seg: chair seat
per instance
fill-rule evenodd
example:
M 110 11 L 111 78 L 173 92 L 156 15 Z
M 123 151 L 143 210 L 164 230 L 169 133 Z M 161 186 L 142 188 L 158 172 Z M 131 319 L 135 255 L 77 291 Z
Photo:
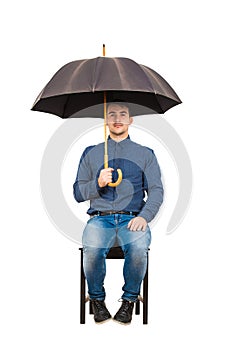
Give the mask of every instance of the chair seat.
M 108 251 L 107 258 L 110 259 L 124 259 L 124 254 L 120 246 L 116 246 L 118 247 L 114 247 L 110 248 L 109 253 Z

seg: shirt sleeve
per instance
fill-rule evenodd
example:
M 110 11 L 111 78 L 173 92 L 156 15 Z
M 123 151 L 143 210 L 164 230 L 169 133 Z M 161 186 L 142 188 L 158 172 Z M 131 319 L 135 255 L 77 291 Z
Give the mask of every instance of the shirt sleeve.
M 85 149 L 80 159 L 75 183 L 73 185 L 73 195 L 77 202 L 82 202 L 88 200 L 94 199 L 95 198 L 99 198 L 100 194 L 104 189 L 100 188 L 98 184 L 98 177 L 97 175 L 92 173 L 92 170 L 89 161 L 88 152 L 95 146 L 90 146 Z
M 156 157 L 153 151 L 151 150 L 146 163 L 146 167 L 144 171 L 144 189 L 147 193 L 147 199 L 145 204 L 141 211 L 138 215 L 144 218 L 148 223 L 155 217 L 158 212 L 160 207 L 163 202 L 163 197 L 164 193 L 163 186 L 161 179 L 161 173 L 159 165 Z

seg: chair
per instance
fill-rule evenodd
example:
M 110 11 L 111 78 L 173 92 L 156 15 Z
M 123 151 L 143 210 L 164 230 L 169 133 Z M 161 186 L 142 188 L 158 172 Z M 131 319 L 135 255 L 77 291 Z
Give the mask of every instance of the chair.
M 135 308 L 135 314 L 138 315 L 140 314 L 140 302 L 142 302 L 143 306 L 143 324 L 148 324 L 148 254 L 147 256 L 147 267 L 145 276 L 143 280 L 142 287 L 142 296 L 140 295 L 136 303 Z M 81 259 L 80 267 L 81 265 L 80 278 L 80 322 L 81 324 L 85 324 L 85 313 L 86 309 L 85 306 L 86 302 L 90 301 L 88 296 L 86 296 L 86 281 L 83 268 L 83 248 L 79 248 L 79 249 L 81 253 L 80 255 Z M 106 258 L 109 259 L 124 259 L 124 255 L 122 249 L 119 247 L 112 247 L 109 252 Z M 89 304 L 89 314 L 93 314 L 91 302 Z

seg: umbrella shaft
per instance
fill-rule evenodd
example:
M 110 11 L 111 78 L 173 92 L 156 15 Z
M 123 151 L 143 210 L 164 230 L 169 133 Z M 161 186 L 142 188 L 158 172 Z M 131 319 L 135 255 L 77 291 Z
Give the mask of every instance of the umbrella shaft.
M 106 97 L 106 92 L 104 92 L 104 138 L 105 142 L 104 159 L 104 167 L 107 168 L 108 168 L 108 157 L 107 140 L 107 114 Z
M 107 169 L 108 167 L 108 156 L 106 153 L 104 156 L 104 168 Z
M 104 139 L 105 143 L 104 156 L 104 168 L 108 168 L 108 157 L 107 140 L 107 126 L 106 117 L 107 113 L 106 108 L 106 91 L 104 91 Z M 103 56 L 105 56 L 105 44 L 103 44 Z

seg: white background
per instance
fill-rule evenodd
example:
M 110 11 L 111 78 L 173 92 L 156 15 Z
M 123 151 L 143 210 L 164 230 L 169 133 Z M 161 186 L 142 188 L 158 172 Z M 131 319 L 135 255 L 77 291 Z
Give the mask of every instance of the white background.
M 129 347 L 139 349 L 152 347 L 160 350 L 181 349 L 232 349 L 233 304 L 232 263 L 232 169 L 231 165 L 232 133 L 232 19 L 229 1 L 133 1 L 55 1 L 43 0 L 39 2 L 22 0 L 6 2 L 1 11 L 1 183 L 0 304 L 0 349 L 76 349 L 81 346 L 98 349 L 109 347 L 115 349 Z M 150 253 L 149 324 L 143 327 L 141 316 L 135 316 L 130 326 L 126 327 L 110 322 L 104 325 L 95 325 L 92 316 L 88 316 L 86 325 L 79 325 L 79 246 L 58 232 L 44 211 L 40 193 L 40 165 L 44 150 L 51 136 L 64 121 L 54 116 L 29 111 L 38 93 L 56 71 L 67 62 L 78 59 L 100 56 L 105 42 L 107 56 L 128 57 L 157 71 L 173 86 L 184 103 L 167 112 L 165 118 L 177 131 L 185 144 L 192 162 L 194 181 L 192 201 L 188 212 L 183 222 L 173 234 L 166 235 L 166 223 L 163 215 L 153 231 L 153 240 Z M 106 283 L 108 307 L 113 314 L 119 307 L 117 300 L 121 293 L 121 263 L 109 262 Z M 175 178 L 174 187 L 178 184 Z

